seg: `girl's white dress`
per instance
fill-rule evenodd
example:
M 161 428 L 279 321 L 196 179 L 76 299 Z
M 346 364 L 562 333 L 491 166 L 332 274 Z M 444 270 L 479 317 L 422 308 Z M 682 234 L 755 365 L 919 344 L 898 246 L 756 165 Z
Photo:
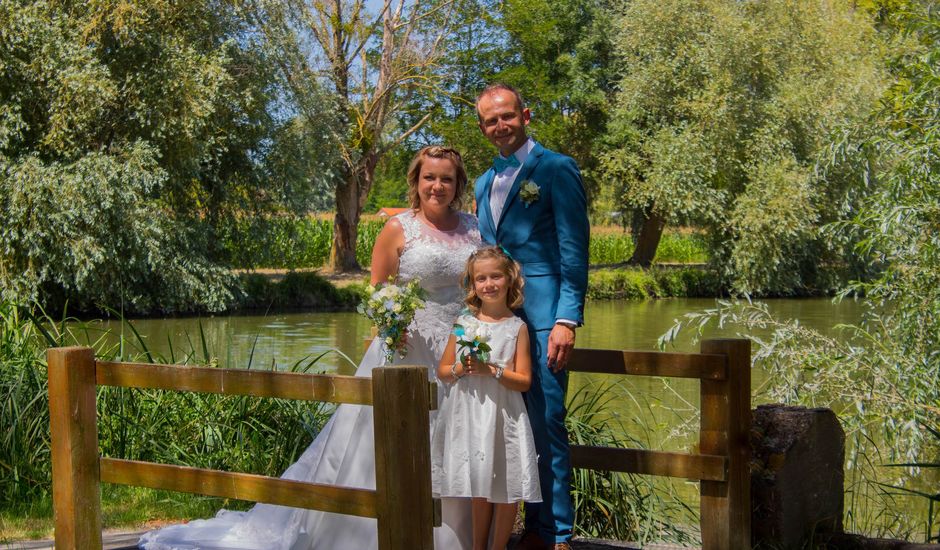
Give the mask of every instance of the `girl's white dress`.
M 221 511 L 213 518 L 169 527 L 144 534 L 138 547 L 148 550 L 362 550 L 377 548 L 377 527 L 373 519 L 264 504 L 259 504 L 246 512 Z M 430 378 L 436 379 L 436 367 L 446 345 L 452 325 L 462 308 L 463 294 L 459 286 L 468 256 L 481 246 L 476 217 L 461 212 L 459 225 L 454 231 L 442 232 L 425 225 L 410 210 L 396 216 L 404 229 L 405 245 L 399 262 L 399 278 L 405 282 L 418 278 L 427 295 L 425 307 L 417 312 L 409 330 L 409 348 L 406 358 L 395 357 L 394 364 L 428 365 Z M 375 465 L 372 406 L 342 404 L 298 460 L 281 477 L 286 479 L 375 489 Z M 442 499 L 443 526 L 434 529 L 435 548 L 444 550 L 470 548 L 472 539 L 470 505 L 465 499 Z M 356 376 L 370 376 L 372 368 L 385 365 L 380 339 L 375 339 L 357 369 Z
M 436 497 L 480 497 L 494 503 L 541 502 L 537 465 L 537 455 L 532 432 L 522 394 L 504 387 L 496 378 L 490 376 L 468 375 L 451 384 L 445 384 L 444 394 L 434 426 L 431 446 L 432 468 L 432 489 Z M 483 322 L 465 313 L 456 322 L 490 338 L 490 363 L 505 364 L 512 360 L 515 353 L 519 330 L 525 324 L 516 316 L 493 323 Z

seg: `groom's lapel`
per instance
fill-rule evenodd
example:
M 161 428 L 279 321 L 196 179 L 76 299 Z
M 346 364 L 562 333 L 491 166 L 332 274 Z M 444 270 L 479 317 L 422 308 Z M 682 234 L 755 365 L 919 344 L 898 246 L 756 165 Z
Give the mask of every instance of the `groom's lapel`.
M 481 194 L 482 204 L 478 206 L 479 210 L 482 215 L 484 222 L 487 223 L 491 233 L 495 240 L 496 230 L 496 226 L 494 221 L 490 204 L 490 195 L 491 189 L 495 176 L 495 172 L 491 167 L 484 175 L 485 178 Z
M 515 180 L 506 198 L 500 217 L 500 221 L 502 221 L 519 192 L 523 181 L 528 180 L 540 161 L 545 149 L 537 142 L 536 142 Z M 498 223 L 498 227 L 502 227 L 502 223 Z

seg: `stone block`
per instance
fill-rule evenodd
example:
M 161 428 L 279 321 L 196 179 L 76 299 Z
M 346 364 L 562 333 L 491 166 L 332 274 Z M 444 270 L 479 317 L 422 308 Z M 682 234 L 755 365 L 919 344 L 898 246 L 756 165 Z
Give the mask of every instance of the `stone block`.
M 789 549 L 809 547 L 813 538 L 823 533 L 842 533 L 843 497 L 844 433 L 835 414 L 829 409 L 812 409 L 779 405 L 762 405 L 753 411 L 751 442 L 753 451 L 751 469 L 752 525 L 752 540 L 755 548 Z

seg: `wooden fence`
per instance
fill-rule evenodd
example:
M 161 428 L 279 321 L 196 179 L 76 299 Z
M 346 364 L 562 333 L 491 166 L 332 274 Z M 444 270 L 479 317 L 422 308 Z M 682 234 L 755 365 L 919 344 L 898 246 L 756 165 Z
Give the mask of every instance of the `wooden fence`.
M 102 547 L 99 482 L 117 483 L 304 508 L 377 519 L 379 549 L 386 550 L 397 548 L 433 549 L 433 526 L 441 524 L 440 501 L 431 496 L 429 410 L 436 407 L 436 387 L 428 383 L 427 367 L 403 366 L 376 368 L 371 379 L 356 377 L 96 361 L 91 348 L 54 348 L 47 351 L 48 368 L 56 548 L 62 550 L 87 550 Z M 264 476 L 99 457 L 96 418 L 96 389 L 97 385 L 187 391 L 370 405 L 375 408 L 376 490 L 369 490 L 279 479 Z
M 678 453 L 647 450 L 603 448 L 573 445 L 571 449 L 572 467 L 686 478 L 700 481 L 700 517 L 703 550 L 736 550 L 750 548 L 750 481 L 749 472 L 750 452 L 749 433 L 751 421 L 750 392 L 750 341 L 743 339 L 715 339 L 702 341 L 699 353 L 679 353 L 576 349 L 568 367 L 570 371 L 594 373 L 686 378 L 700 379 L 700 429 L 698 453 Z
M 440 501 L 430 497 L 429 409 L 436 407 L 435 387 L 427 383 L 427 367 L 392 367 L 375 369 L 371 378 L 96 361 L 90 348 L 56 348 L 48 351 L 56 548 L 82 550 L 101 547 L 101 515 L 98 483 L 106 482 L 180 491 L 378 518 L 379 549 L 412 548 L 432 550 L 434 525 L 440 525 Z M 374 405 L 377 490 L 354 489 L 245 474 L 98 457 L 95 399 L 96 385 L 192 391 Z M 645 450 L 571 446 L 572 467 L 693 479 L 700 481 L 701 536 L 704 550 L 734 550 L 750 548 L 750 341 L 741 339 L 703 340 L 699 353 L 575 349 L 568 369 L 577 372 L 700 379 L 701 415 L 698 453 L 679 453 Z

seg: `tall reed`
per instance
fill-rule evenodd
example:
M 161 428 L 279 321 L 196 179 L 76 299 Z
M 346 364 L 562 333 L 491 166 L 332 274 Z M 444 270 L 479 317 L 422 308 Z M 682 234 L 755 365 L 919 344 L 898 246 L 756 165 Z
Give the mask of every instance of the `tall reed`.
M 104 456 L 273 475 L 279 475 L 311 441 L 329 416 L 331 408 L 321 403 L 150 390 L 100 387 L 97 395 L 99 446 Z M 0 307 L 0 421 L 7 428 L 0 441 L 0 507 L 43 498 L 50 488 L 48 399 L 44 351 L 48 346 L 91 345 L 99 359 L 169 363 L 184 362 L 218 366 L 217 356 L 209 350 L 202 330 L 188 349 L 168 357 L 152 354 L 131 324 L 126 322 L 128 338 L 123 333 L 116 344 L 110 344 L 106 333 L 68 317 L 55 321 L 44 315 L 33 317 L 26 309 L 4 302 Z M 291 369 L 301 373 L 315 368 L 318 357 L 296 362 Z M 253 368 L 254 353 L 246 368 Z
M 5 302 L 0 302 L 0 426 L 5 426 L 0 435 L 0 503 L 10 503 L 30 499 L 45 493 L 49 480 L 48 396 L 46 390 L 45 366 L 40 360 L 40 341 L 36 336 L 36 326 L 26 317 L 21 309 Z
M 572 494 L 575 510 L 575 535 L 641 542 L 658 541 L 689 542 L 693 537 L 681 528 L 694 513 L 673 493 L 664 485 L 639 475 L 575 468 L 572 475 Z M 627 390 L 617 384 L 608 383 L 596 386 L 585 385 L 569 396 L 566 426 L 572 444 L 601 447 L 640 448 L 642 443 L 628 436 L 627 431 L 618 423 L 614 400 Z

